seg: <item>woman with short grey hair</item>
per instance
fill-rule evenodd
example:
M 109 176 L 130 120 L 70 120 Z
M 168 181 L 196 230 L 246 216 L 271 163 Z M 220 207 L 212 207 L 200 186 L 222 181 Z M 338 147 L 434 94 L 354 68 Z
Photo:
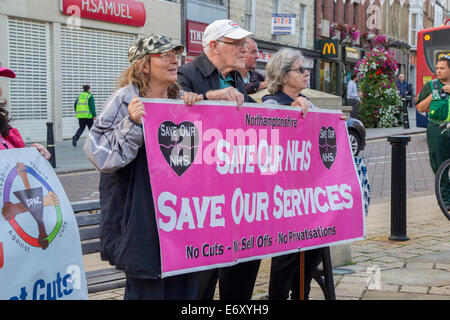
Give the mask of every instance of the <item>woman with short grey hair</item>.
M 308 86 L 309 80 L 309 71 L 303 66 L 305 59 L 300 51 L 288 48 L 282 48 L 276 53 L 270 59 L 266 68 L 266 78 L 269 95 L 262 96 L 262 100 L 264 104 L 277 104 L 295 106 L 300 107 L 304 117 L 306 115 L 310 107 L 314 107 L 308 99 L 300 93 L 304 89 Z
M 308 87 L 309 79 L 309 72 L 304 66 L 305 59 L 300 51 L 288 48 L 283 48 L 278 51 L 270 60 L 266 68 L 266 78 L 269 94 L 262 97 L 263 104 L 274 104 L 300 107 L 304 117 L 310 108 L 317 108 L 300 92 Z M 269 288 L 269 300 L 286 300 L 289 296 L 291 290 L 291 300 L 298 300 L 300 296 L 300 253 L 293 253 L 272 258 Z M 310 285 L 313 275 L 321 261 L 321 249 L 314 249 L 305 252 L 304 279 L 304 289 L 305 299 L 309 299 Z M 346 116 L 340 116 L 341 120 L 346 120 Z
M 300 51 L 288 48 L 282 48 L 273 56 L 268 63 L 266 70 L 266 78 L 267 82 L 268 92 L 273 95 L 280 91 L 283 86 L 283 81 L 286 75 L 287 70 L 291 69 L 292 65 L 298 60 L 303 65 L 305 59 Z
M 305 116 L 310 107 L 314 107 L 304 95 L 300 92 L 308 86 L 309 78 L 309 71 L 304 68 L 304 63 L 305 59 L 300 51 L 288 48 L 283 48 L 273 55 L 266 68 L 266 78 L 269 94 L 262 97 L 263 104 L 273 104 L 291 106 L 299 106 L 302 110 L 303 116 Z M 299 276 L 300 270 L 300 260 L 299 253 L 293 253 L 272 258 L 269 287 L 269 300 L 286 300 L 289 296 L 290 290 L 292 300 L 298 300 L 300 292 L 299 288 L 300 280 Z M 305 251 L 305 283 L 304 290 L 306 300 L 309 296 L 310 286 L 313 274 L 316 270 L 321 260 L 321 253 L 320 249 Z

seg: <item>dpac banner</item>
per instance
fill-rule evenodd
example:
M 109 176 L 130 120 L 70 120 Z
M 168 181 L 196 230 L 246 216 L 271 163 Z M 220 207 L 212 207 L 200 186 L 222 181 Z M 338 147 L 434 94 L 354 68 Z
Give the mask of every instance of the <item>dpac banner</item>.
M 340 114 L 329 110 L 311 111 L 303 119 L 299 108 L 245 104 L 241 110 L 224 102 L 205 101 L 189 107 L 173 100 L 144 100 L 146 114 L 144 120 L 145 143 L 159 235 L 163 277 L 183 273 L 231 265 L 244 261 L 359 240 L 364 236 L 364 218 L 361 190 L 350 147 L 345 121 L 340 120 Z
M 72 208 L 63 188 L 48 161 L 43 158 L 35 148 L 0 150 L 0 205 L 1 209 L 0 224 L 0 299 L 19 300 L 43 300 L 84 299 L 88 298 L 86 282 L 79 235 L 77 223 Z

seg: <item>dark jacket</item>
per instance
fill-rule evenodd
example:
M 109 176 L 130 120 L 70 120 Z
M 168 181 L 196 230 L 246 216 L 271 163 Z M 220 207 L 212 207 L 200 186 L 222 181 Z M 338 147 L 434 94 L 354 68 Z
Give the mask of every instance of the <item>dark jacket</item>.
M 293 98 L 281 91 L 280 91 L 274 95 L 271 95 L 269 94 L 262 97 L 262 101 L 263 103 L 268 100 L 273 100 L 277 101 L 278 104 L 282 105 L 286 105 L 290 106 L 294 100 Z M 299 97 L 302 97 L 308 100 L 309 102 L 309 99 L 305 96 L 301 94 L 299 94 Z M 315 106 L 314 107 L 311 103 L 311 107 L 314 108 Z
M 129 85 L 114 92 L 106 102 L 100 115 L 94 123 L 84 144 L 84 151 L 96 168 L 101 172 L 99 187 L 101 211 L 101 220 L 99 234 L 101 249 L 101 258 L 108 261 L 118 269 L 124 270 L 127 276 L 137 278 L 154 279 L 160 277 L 160 251 L 154 206 L 146 156 L 142 126 L 136 124 L 129 118 L 128 105 L 135 95 L 140 95 L 135 85 Z
M 199 94 L 203 94 L 205 101 L 206 99 L 206 93 L 211 90 L 220 90 L 219 73 L 217 69 L 204 54 L 202 54 L 191 62 L 181 66 L 178 70 L 178 81 L 183 91 L 192 92 Z M 252 98 L 247 95 L 244 83 L 241 75 L 238 71 L 232 70 L 230 74 L 234 81 L 234 87 L 244 95 L 244 102 L 255 102 Z
M 145 147 L 141 147 L 135 159 L 126 166 L 112 173 L 101 173 L 99 186 L 100 200 L 102 211 L 99 235 L 101 243 L 101 258 L 108 261 L 118 269 L 124 270 L 127 276 L 135 278 L 155 279 L 160 277 L 161 273 L 160 249 L 153 198 L 149 178 Z
M 411 94 L 411 89 L 409 85 L 406 81 L 401 82 L 397 80 L 396 85 L 398 92 L 399 90 L 400 95 L 402 98 L 406 97 L 406 96 Z
M 259 88 L 260 83 L 263 82 L 264 82 L 265 79 L 263 75 L 254 70 L 249 70 L 250 78 L 250 83 L 245 83 L 246 90 L 247 94 L 252 94 L 257 92 Z

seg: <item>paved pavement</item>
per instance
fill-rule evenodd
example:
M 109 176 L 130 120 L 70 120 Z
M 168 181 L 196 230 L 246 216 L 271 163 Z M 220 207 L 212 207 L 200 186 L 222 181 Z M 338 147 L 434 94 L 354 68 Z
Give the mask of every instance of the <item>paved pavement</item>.
M 372 199 L 366 223 L 366 239 L 350 244 L 352 261 L 346 265 L 335 268 L 334 280 L 337 300 L 414 300 L 418 299 L 423 300 L 450 300 L 450 227 L 450 223 L 440 211 L 435 198 L 433 188 L 433 175 L 429 166 L 426 142 L 425 129 L 415 127 L 415 113 L 410 109 L 411 128 L 406 130 L 401 127 L 386 129 L 367 129 L 367 147 L 361 154 L 366 158 L 372 191 Z M 407 206 L 407 229 L 408 241 L 398 242 L 389 240 L 390 228 L 390 145 L 386 143 L 376 143 L 389 135 L 407 134 L 411 136 L 413 141 L 407 148 L 407 176 L 409 180 Z M 56 142 L 56 170 L 59 174 L 94 169 L 82 150 L 83 139 L 76 148 L 72 147 L 71 141 Z M 263 259 L 253 295 L 254 300 L 264 299 L 267 294 L 270 272 L 270 259 Z M 89 295 L 89 299 L 106 300 L 123 300 L 123 288 Z M 108 266 L 106 262 L 101 261 L 97 254 L 84 256 L 86 270 L 94 270 Z M 310 297 L 314 300 L 322 300 L 323 296 L 317 284 L 313 281 Z

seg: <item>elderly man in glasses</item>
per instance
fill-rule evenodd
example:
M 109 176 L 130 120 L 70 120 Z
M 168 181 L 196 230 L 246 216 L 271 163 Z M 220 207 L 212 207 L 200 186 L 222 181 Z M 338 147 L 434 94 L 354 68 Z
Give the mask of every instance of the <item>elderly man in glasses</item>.
M 193 61 L 180 67 L 178 73 L 178 82 L 184 91 L 193 92 L 203 95 L 204 99 L 234 101 L 239 108 L 244 102 L 255 102 L 246 93 L 245 86 L 242 77 L 238 71 L 245 68 L 245 60 L 248 49 L 248 42 L 247 37 L 254 34 L 243 29 L 237 24 L 230 20 L 216 20 L 206 28 L 202 39 L 203 53 Z
M 178 71 L 178 82 L 184 91 L 197 93 L 203 95 L 204 100 L 223 100 L 235 102 L 239 109 L 244 102 L 256 102 L 246 94 L 246 89 L 241 75 L 237 70 L 245 69 L 245 60 L 248 49 L 247 37 L 254 34 L 243 29 L 236 23 L 230 20 L 216 20 L 206 28 L 202 39 L 203 53 L 193 61 L 182 66 Z M 250 300 L 259 268 L 260 260 L 256 260 L 237 264 L 231 267 L 203 271 L 199 273 L 198 300 L 213 300 L 216 282 L 219 278 L 220 300 Z

